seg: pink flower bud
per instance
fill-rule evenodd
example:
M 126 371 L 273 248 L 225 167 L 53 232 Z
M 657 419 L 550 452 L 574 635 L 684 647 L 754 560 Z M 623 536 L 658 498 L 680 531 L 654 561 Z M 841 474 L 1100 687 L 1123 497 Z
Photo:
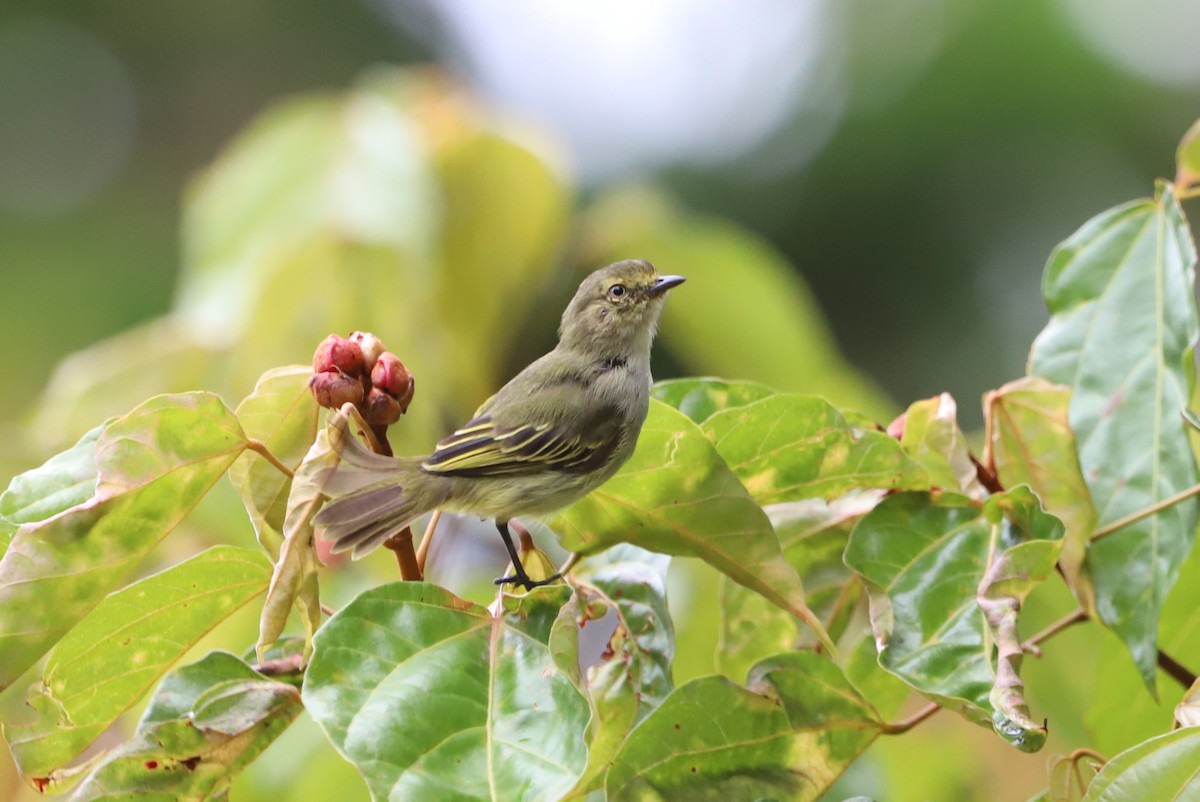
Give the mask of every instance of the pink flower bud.
M 895 419 L 887 426 L 886 433 L 890 436 L 898 440 L 903 438 L 906 426 L 906 412 Z
M 360 404 L 365 396 L 361 379 L 338 372 L 321 372 L 314 374 L 309 384 L 311 390 L 319 405 L 331 409 L 338 409 L 346 403 Z
M 378 387 L 373 387 L 367 395 L 360 409 L 366 422 L 374 426 L 388 426 L 396 422 L 404 412 L 399 401 Z
M 406 412 L 413 396 L 414 388 L 414 380 L 399 358 L 390 352 L 382 352 L 371 372 L 371 380 L 374 387 L 381 390 L 398 401 L 401 413 Z
M 366 371 L 370 372 L 374 367 L 381 354 L 387 349 L 379 338 L 370 332 L 355 331 L 350 336 L 350 341 L 359 345 L 363 355 Z
M 362 349 L 356 342 L 331 334 L 317 348 L 313 358 L 313 369 L 315 373 L 339 372 L 352 376 L 357 376 L 367 374 Z

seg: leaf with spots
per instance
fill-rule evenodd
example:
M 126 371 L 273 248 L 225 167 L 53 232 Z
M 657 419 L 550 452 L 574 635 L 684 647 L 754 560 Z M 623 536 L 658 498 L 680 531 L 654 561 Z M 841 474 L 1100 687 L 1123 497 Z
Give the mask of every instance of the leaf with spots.
M 831 499 L 853 490 L 874 489 L 897 490 L 929 489 L 928 472 L 910 457 L 893 437 L 876 430 L 856 430 L 837 409 L 821 398 L 780 393 L 746 405 L 718 412 L 705 420 L 701 427 L 729 466 L 760 505 L 816 498 Z
M 978 478 L 976 468 L 967 446 L 966 439 L 957 421 L 957 405 L 951 394 L 943 393 L 938 396 L 912 403 L 904 415 L 905 426 L 900 441 L 905 452 L 926 469 L 933 486 L 954 492 L 960 492 L 972 498 L 982 498 L 987 495 Z
M 0 689 L 8 686 L 54 644 L 66 631 L 128 577 L 142 559 L 188 514 L 246 447 L 246 439 L 235 416 L 215 394 L 200 392 L 154 397 L 124 416 L 109 423 L 95 440 L 96 483 L 90 497 L 62 511 L 20 525 L 0 563 Z M 44 489 L 47 498 L 61 490 L 59 479 L 44 473 L 45 485 L 24 490 L 29 497 Z M 81 484 L 70 492 L 81 497 Z
M 38 715 L 30 725 L 5 726 L 5 735 L 19 770 L 26 777 L 51 777 L 80 753 L 147 692 L 159 678 L 207 632 L 265 591 L 270 575 L 270 563 L 257 551 L 220 545 L 109 595 L 76 625 L 52 650 L 39 682 L 30 687 L 26 702 Z
M 842 557 L 850 532 L 857 521 L 878 503 L 882 494 L 873 491 L 845 496 L 830 503 L 817 499 L 768 506 L 766 510 L 779 537 L 785 557 L 803 578 L 808 606 L 829 626 L 830 635 L 837 640 L 847 623 L 846 615 L 853 610 L 861 592 L 861 584 L 844 563 Z M 716 658 L 720 672 L 735 679 L 743 679 L 752 666 L 767 656 L 799 647 L 813 646 L 811 633 L 799 626 L 796 620 L 758 595 L 722 576 L 719 591 L 721 610 L 721 629 Z
M 718 378 L 686 378 L 657 382 L 652 389 L 652 397 L 679 410 L 699 425 L 717 412 L 751 403 L 775 394 L 773 389 L 759 383 L 726 381 Z
M 991 496 L 983 504 L 957 495 L 908 493 L 891 496 L 865 516 L 853 530 L 845 554 L 845 563 L 864 578 L 871 593 L 871 619 L 879 649 L 879 664 L 925 695 L 980 725 L 990 726 L 1009 743 L 1026 751 L 1035 751 L 1045 742 L 1045 731 L 1028 717 L 1017 674 L 1021 655 L 1016 640 L 1016 616 L 1027 594 L 1052 572 L 1061 547 L 1062 523 L 1042 510 L 1036 497 L 1026 486 Z
M 131 740 L 108 753 L 98 765 L 91 769 L 70 797 L 70 802 L 92 802 L 136 799 L 146 802 L 201 802 L 227 798 L 230 781 L 280 735 L 302 710 L 299 691 L 289 684 L 266 679 L 229 653 L 212 652 L 201 660 L 169 674 L 156 691 Z
M 604 772 L 631 729 L 661 703 L 673 688 L 671 665 L 674 654 L 674 629 L 666 600 L 666 575 L 671 558 L 622 543 L 586 560 L 572 574 L 572 582 L 585 598 L 599 598 L 609 609 L 616 623 L 599 663 L 588 670 L 587 691 L 593 710 L 587 770 L 576 786 L 575 794 L 602 788 Z M 603 622 L 594 622 L 589 626 L 603 626 Z
M 262 442 L 277 459 L 294 471 L 300 464 L 317 435 L 320 409 L 313 398 L 308 386 L 313 371 L 308 366 L 289 366 L 269 370 L 261 376 L 252 393 L 239 404 L 235 413 L 247 436 Z M 229 479 L 241 496 L 259 541 L 272 557 L 276 558 L 282 544 L 284 520 L 292 479 L 272 465 L 258 453 L 247 451 L 229 469 Z
M 784 558 L 769 519 L 724 461 L 698 426 L 685 415 L 662 402 L 653 401 L 633 456 L 612 479 L 550 520 L 564 547 L 587 555 L 624 541 L 665 554 L 697 557 L 805 622 L 834 651 L 819 621 L 806 606 L 801 579 Z
M 339 752 L 359 769 L 375 799 L 446 799 L 509 802 L 558 799 L 575 785 L 588 762 L 584 736 L 591 710 L 569 671 L 561 669 L 555 654 L 569 654 L 572 649 L 554 639 L 575 635 L 554 624 L 573 591 L 564 585 L 539 588 L 524 596 L 504 596 L 505 609 L 497 616 L 438 587 L 417 581 L 384 585 L 361 594 L 326 623 L 317 634 L 303 690 L 304 705 Z
M 1034 343 L 1030 358 L 1030 373 L 1072 389 L 1067 418 L 1077 440 L 1080 465 L 1102 528 L 1195 485 L 1200 477 L 1180 412 L 1187 406 L 1193 387 L 1193 353 L 1198 331 L 1194 268 L 1196 253 L 1187 222 L 1169 187 L 1163 186 L 1155 198 L 1125 204 L 1093 218 L 1054 251 L 1047 265 L 1042 287 L 1052 318 Z M 1158 619 L 1164 601 L 1193 542 L 1199 513 L 1196 499 L 1174 505 L 1091 543 L 1085 564 L 1093 579 L 1099 616 L 1127 646 L 1148 688 L 1155 691 Z
M 1097 514 L 1080 468 L 1075 436 L 1067 419 L 1071 392 L 1069 388 L 1051 384 L 1037 377 L 1028 377 L 1010 383 L 986 394 L 984 402 L 987 434 L 985 462 L 993 466 L 1002 485 L 1009 488 L 1025 483 L 1034 490 L 1048 511 L 1062 520 L 1066 528 L 1059 564 L 1073 593 L 1092 618 L 1097 618 L 1094 587 L 1085 565 L 1088 543 L 1095 526 Z
M 812 652 L 792 652 L 765 659 L 751 670 L 747 688 L 717 676 L 703 677 L 679 687 L 630 735 L 607 776 L 606 789 L 609 802 L 723 802 L 727 800 L 776 799 L 803 802 L 819 799 L 843 771 L 879 734 L 883 726 L 875 710 L 863 699 L 834 663 Z

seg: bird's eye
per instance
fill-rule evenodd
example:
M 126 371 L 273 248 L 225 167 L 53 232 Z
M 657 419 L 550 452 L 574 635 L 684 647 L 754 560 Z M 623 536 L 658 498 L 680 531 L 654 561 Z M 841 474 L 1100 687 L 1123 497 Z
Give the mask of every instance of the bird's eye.
M 621 284 L 615 284 L 609 289 L 608 293 L 609 297 L 613 299 L 620 298 L 626 294 L 626 287 Z

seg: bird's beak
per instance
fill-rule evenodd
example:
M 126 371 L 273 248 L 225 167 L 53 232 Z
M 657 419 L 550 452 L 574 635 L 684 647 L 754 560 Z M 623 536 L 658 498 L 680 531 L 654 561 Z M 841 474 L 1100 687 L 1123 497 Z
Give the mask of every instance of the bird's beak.
M 664 293 L 668 290 L 683 283 L 686 279 L 682 276 L 674 275 L 667 275 L 657 277 L 647 293 L 652 297 L 656 297 Z

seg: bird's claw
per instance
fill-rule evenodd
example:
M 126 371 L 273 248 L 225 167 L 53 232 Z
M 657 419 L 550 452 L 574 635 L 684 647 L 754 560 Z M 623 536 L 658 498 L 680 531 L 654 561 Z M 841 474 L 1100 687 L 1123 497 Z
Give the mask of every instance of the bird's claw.
M 523 571 L 510 576 L 501 577 L 494 580 L 495 585 L 513 584 L 520 585 L 527 591 L 531 590 L 536 587 L 546 586 L 555 582 L 561 578 L 561 573 L 557 573 L 543 580 L 532 580 Z

